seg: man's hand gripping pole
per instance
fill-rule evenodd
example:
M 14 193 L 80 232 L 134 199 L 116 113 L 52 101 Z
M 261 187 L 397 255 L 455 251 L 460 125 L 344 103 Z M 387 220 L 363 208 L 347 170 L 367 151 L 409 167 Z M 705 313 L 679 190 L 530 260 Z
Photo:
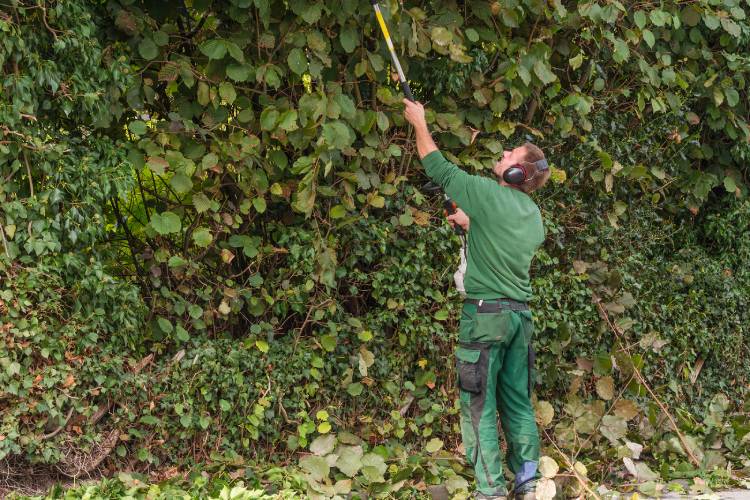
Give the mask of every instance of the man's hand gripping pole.
M 457 205 L 448 195 L 443 192 L 443 207 L 446 216 L 456 214 Z M 441 187 L 433 182 L 427 182 L 422 188 L 423 191 L 430 193 L 435 193 L 441 191 Z M 465 233 L 464 229 L 459 224 L 454 224 L 454 233 L 462 237 Z

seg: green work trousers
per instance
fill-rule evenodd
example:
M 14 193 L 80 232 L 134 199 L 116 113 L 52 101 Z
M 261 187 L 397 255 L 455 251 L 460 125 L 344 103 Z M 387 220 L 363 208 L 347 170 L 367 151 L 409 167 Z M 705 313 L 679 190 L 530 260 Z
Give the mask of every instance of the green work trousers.
M 497 427 L 497 412 L 500 411 L 500 420 L 508 447 L 507 460 L 510 471 L 517 475 L 526 462 L 533 462 L 535 471 L 539 458 L 539 437 L 533 408 L 530 400 L 532 384 L 533 351 L 529 348 L 534 329 L 530 311 L 503 310 L 499 312 L 477 313 L 477 304 L 464 303 L 456 355 L 461 414 L 461 432 L 467 460 L 474 468 L 478 491 L 488 495 L 506 495 L 507 490 L 502 471 L 502 460 Z

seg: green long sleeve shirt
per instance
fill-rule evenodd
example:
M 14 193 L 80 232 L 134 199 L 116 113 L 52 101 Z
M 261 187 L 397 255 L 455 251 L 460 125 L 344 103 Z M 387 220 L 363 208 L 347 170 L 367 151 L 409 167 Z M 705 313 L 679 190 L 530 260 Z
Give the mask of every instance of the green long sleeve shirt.
M 539 208 L 527 194 L 519 190 L 502 185 L 490 178 L 468 174 L 444 158 L 440 151 L 433 151 L 422 159 L 427 175 L 444 190 L 469 217 L 471 222 L 468 234 L 468 261 L 464 284 L 468 298 L 481 299 L 508 298 L 526 302 L 532 297 L 529 273 L 531 261 L 537 248 L 541 245 L 546 236 Z

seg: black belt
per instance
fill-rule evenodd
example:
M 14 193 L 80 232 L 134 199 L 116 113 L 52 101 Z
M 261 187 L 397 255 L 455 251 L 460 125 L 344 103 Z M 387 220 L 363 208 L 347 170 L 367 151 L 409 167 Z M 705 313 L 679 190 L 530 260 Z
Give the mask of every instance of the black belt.
M 463 303 L 468 303 L 477 305 L 477 313 L 488 313 L 499 312 L 503 310 L 522 311 L 529 310 L 528 304 L 524 302 L 520 302 L 512 299 L 502 298 L 498 299 L 465 299 Z

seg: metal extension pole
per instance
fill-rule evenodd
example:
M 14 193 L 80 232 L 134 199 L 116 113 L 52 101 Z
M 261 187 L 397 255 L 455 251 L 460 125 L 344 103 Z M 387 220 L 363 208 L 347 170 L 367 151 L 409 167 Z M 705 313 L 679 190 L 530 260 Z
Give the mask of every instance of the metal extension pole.
M 377 0 L 371 0 L 377 19 L 382 31 L 394 65 L 397 71 L 400 83 L 404 94 L 407 99 L 415 103 L 415 101 L 410 88 L 407 82 L 395 50 Z

